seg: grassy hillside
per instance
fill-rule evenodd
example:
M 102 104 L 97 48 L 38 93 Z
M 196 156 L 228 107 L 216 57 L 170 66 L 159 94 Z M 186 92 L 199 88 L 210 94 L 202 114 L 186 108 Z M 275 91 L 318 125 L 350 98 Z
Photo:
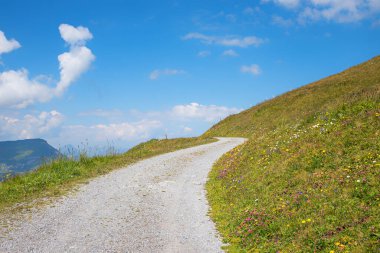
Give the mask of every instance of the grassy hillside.
M 180 149 L 212 142 L 217 139 L 212 138 L 177 138 L 179 139 L 153 140 L 140 144 L 123 154 L 112 154 L 104 156 L 88 157 L 82 154 L 78 160 L 63 157 L 42 166 L 35 171 L 12 178 L 4 182 L 0 182 L 0 213 L 11 207 L 15 204 L 28 202 L 46 197 L 59 195 L 64 193 L 81 183 L 85 182 L 89 179 L 109 172 L 113 170 L 152 156 L 173 151 Z
M 244 145 L 236 148 L 221 158 L 214 167 L 207 185 L 208 195 L 212 208 L 211 215 L 225 239 L 230 245 L 227 250 L 236 252 L 380 252 L 380 79 L 380 56 L 367 62 L 322 80 L 292 91 L 225 119 L 206 132 L 204 136 L 242 136 L 250 138 Z

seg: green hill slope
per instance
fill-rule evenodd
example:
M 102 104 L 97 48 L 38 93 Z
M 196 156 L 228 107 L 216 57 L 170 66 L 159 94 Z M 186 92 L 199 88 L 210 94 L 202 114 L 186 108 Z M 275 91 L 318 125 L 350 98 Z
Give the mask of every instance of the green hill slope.
M 214 167 L 207 185 L 208 194 L 212 209 L 211 215 L 225 239 L 230 243 L 229 250 L 235 252 L 250 250 L 264 252 L 379 252 L 380 248 L 380 117 L 380 56 L 340 73 L 295 90 L 253 107 L 239 114 L 231 116 L 212 127 L 204 136 L 242 136 L 250 138 L 245 144 L 226 154 Z

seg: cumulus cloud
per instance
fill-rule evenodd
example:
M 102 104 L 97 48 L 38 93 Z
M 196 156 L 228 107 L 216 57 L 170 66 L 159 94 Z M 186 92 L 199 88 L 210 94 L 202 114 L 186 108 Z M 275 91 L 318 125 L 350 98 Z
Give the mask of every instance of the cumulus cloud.
M 283 6 L 287 8 L 295 8 L 299 6 L 300 2 L 300 0 L 264 0 L 260 1 L 263 3 L 274 2 L 276 4 Z
M 61 134 L 61 138 L 71 140 L 75 143 L 79 140 L 88 140 L 93 143 L 107 143 L 107 141 L 133 141 L 145 139 L 150 138 L 153 131 L 161 127 L 161 122 L 156 120 L 143 120 L 136 122 L 126 122 L 107 124 L 99 124 L 87 126 L 83 125 L 73 125 L 65 126 L 62 130 Z
M 61 24 L 59 27 L 59 31 L 63 40 L 64 40 L 71 45 L 80 45 L 84 44 L 87 40 L 89 40 L 93 38 L 93 36 L 89 30 L 88 28 L 81 26 L 76 27 L 66 24 Z
M 316 22 L 321 20 L 337 22 L 338 23 L 349 23 L 356 22 L 373 17 L 380 12 L 380 0 L 346 0 L 342 1 L 336 0 L 268 0 L 262 0 L 262 3 L 266 3 L 271 2 L 295 11 L 298 17 L 297 21 L 302 24 L 305 24 L 309 22 Z M 289 22 L 283 22 L 287 19 L 275 18 L 274 17 L 273 22 L 279 24 L 289 24 Z
M 21 47 L 20 43 L 14 39 L 10 39 L 8 40 L 5 35 L 4 32 L 0 31 L 0 55 L 4 53 L 8 53 L 16 49 Z
M 260 8 L 256 6 L 257 7 L 251 8 L 253 7 L 247 7 L 243 10 L 243 14 L 250 15 L 256 14 L 254 13 L 256 12 L 260 12 Z
M 66 24 L 60 24 L 59 29 L 60 33 L 63 40 L 70 44 L 70 51 L 57 56 L 60 64 L 60 80 L 57 85 L 56 90 L 56 95 L 61 95 L 69 85 L 73 82 L 83 73 L 88 69 L 90 65 L 95 59 L 95 57 L 92 53 L 90 49 L 84 46 L 85 42 L 93 37 L 88 28 L 80 26 L 76 27 Z
M 240 37 L 238 36 L 225 36 L 221 37 L 215 36 L 210 36 L 199 33 L 189 33 L 182 37 L 183 40 L 198 40 L 205 44 L 207 44 L 212 45 L 212 44 L 224 46 L 235 47 L 240 47 L 245 48 L 251 46 L 259 46 L 265 42 L 265 39 L 259 38 L 255 36 Z
M 94 110 L 87 111 L 83 112 L 81 112 L 77 115 L 82 116 L 100 117 L 105 118 L 114 118 L 121 117 L 125 114 L 120 110 L 114 109 L 110 110 L 100 109 L 96 109 Z
M 36 112 L 25 114 L 24 116 L 4 115 L 0 114 L 0 140 L 39 138 L 47 139 L 51 143 L 57 146 L 64 146 L 69 144 L 76 145 L 87 142 L 91 146 L 105 146 L 112 142 L 117 142 L 119 147 L 126 148 L 130 143 L 145 140 L 157 135 L 154 132 L 162 130 L 162 124 L 159 120 L 151 119 L 147 119 L 136 121 L 123 121 L 115 123 L 104 124 L 104 123 L 89 125 L 70 125 L 64 124 L 64 115 L 57 111 L 54 110 L 50 111 Z
M 183 74 L 186 72 L 184 70 L 174 69 L 165 69 L 161 70 L 157 69 L 155 70 L 154 70 L 150 73 L 149 78 L 151 80 L 156 80 L 161 76 L 166 75 L 164 76 L 169 76 Z
M 289 27 L 293 25 L 293 21 L 291 19 L 287 19 L 283 17 L 277 15 L 273 15 L 272 18 L 272 23 L 278 26 L 285 27 Z
M 9 70 L 11 71 L 0 72 L 0 106 L 7 106 L 11 105 L 17 108 L 23 108 L 27 106 L 36 102 L 45 102 L 51 99 L 53 94 L 53 89 L 35 80 L 29 78 L 27 70 L 23 69 L 19 70 Z
M 378 0 L 368 0 L 369 8 L 372 12 L 375 12 L 380 11 L 380 1 Z
M 199 51 L 197 55 L 200 57 L 206 57 L 210 55 L 211 54 L 210 51 L 200 51 L 200 53 Z
M 57 111 L 31 112 L 23 116 L 13 114 L 9 115 L 0 113 L 0 140 L 20 139 L 29 138 L 44 138 L 54 145 L 63 147 L 68 144 L 76 146 L 82 143 L 88 143 L 89 147 L 103 147 L 112 143 L 115 147 L 124 149 L 135 143 L 152 138 L 163 138 L 166 134 L 170 137 L 188 136 L 198 134 L 210 127 L 215 122 L 225 118 L 229 115 L 242 111 L 242 109 L 231 107 L 212 105 L 204 105 L 197 103 L 191 103 L 187 104 L 179 104 L 162 111 L 144 112 L 135 111 L 131 112 L 124 112 L 117 110 L 110 110 L 98 109 L 77 114 L 78 117 L 87 116 L 93 117 L 90 121 L 98 123 L 71 125 L 64 122 L 64 116 Z
M 376 20 L 372 23 L 372 27 L 376 28 L 379 27 L 380 27 L 380 20 Z
M 193 131 L 193 129 L 189 127 L 185 126 L 184 128 L 183 126 L 183 130 L 185 133 L 189 133 Z
M 29 78 L 27 69 L 5 71 L 0 73 L 0 106 L 23 108 L 37 102 L 47 102 L 55 96 L 62 95 L 65 90 L 87 70 L 95 58 L 90 49 L 84 46 L 85 42 L 93 37 L 87 28 L 81 26 L 75 27 L 65 24 L 58 26 L 62 37 L 70 46 L 69 51 L 58 56 L 60 75 L 60 79 L 54 89 L 38 78 Z M 0 54 L 3 52 L 9 52 L 21 46 L 16 40 L 7 40 L 4 34 L 0 31 Z
M 243 65 L 240 70 L 241 70 L 242 73 L 248 73 L 254 75 L 260 75 L 262 72 L 260 66 L 256 64 L 251 64 L 253 65 Z
M 3 115 L 0 115 L 0 139 L 20 139 L 37 138 L 42 136 L 40 135 L 47 135 L 51 131 L 60 126 L 63 121 L 64 117 L 62 114 L 57 111 L 53 110 L 49 112 L 44 111 L 37 114 L 27 114 L 20 118 L 11 117 Z
M 60 95 L 69 87 L 71 83 L 78 79 L 81 74 L 87 71 L 92 62 L 95 60 L 95 56 L 92 54 L 91 50 L 84 46 L 77 47 L 71 48 L 69 52 L 66 52 L 58 56 L 59 63 L 60 67 L 60 80 L 57 85 L 56 90 L 56 94 Z
M 235 51 L 231 49 L 227 50 L 225 50 L 222 55 L 224 56 L 235 57 L 239 56 L 239 54 Z
M 174 117 L 184 120 L 195 119 L 199 119 L 210 122 L 223 119 L 229 115 L 237 113 L 241 111 L 241 109 L 225 107 L 225 106 L 208 105 L 204 105 L 196 103 L 189 103 L 191 104 L 177 105 L 172 108 L 171 113 Z
M 231 114 L 235 114 L 243 110 L 238 108 L 232 107 L 221 106 L 215 105 L 204 105 L 194 102 L 193 103 L 176 105 L 172 107 L 168 110 L 162 111 L 155 111 L 143 112 L 136 110 L 131 111 L 132 115 L 140 119 L 144 119 L 157 120 L 163 122 L 169 122 L 189 121 L 194 122 L 199 121 L 206 122 L 210 123 L 216 120 L 222 119 Z
M 299 15 L 299 20 L 302 24 L 302 22 L 323 20 L 334 21 L 341 23 L 346 23 L 359 21 L 365 18 L 373 12 L 379 11 L 379 1 L 367 0 L 347 0 L 343 1 L 325 0 L 311 0 L 311 6 L 307 6 Z

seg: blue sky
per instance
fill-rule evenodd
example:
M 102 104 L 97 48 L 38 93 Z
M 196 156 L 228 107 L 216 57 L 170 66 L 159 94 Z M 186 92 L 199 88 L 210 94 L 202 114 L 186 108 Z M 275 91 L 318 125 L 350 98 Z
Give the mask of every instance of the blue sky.
M 103 146 L 109 143 L 123 149 L 149 138 L 160 137 L 197 136 L 220 119 L 280 94 L 350 67 L 380 54 L 380 0 L 272 0 L 250 1 L 83 1 L 1 1 L 0 32 L 0 140 L 9 140 L 29 138 L 45 138 L 56 147 L 87 142 L 92 146 Z

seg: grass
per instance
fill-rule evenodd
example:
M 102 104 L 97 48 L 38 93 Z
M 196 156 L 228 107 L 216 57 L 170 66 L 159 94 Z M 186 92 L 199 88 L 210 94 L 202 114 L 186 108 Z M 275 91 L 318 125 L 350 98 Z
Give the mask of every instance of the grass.
M 226 251 L 233 252 L 380 252 L 380 246 L 380 56 L 341 73 L 292 91 L 228 118 L 211 128 L 204 136 L 243 136 L 249 138 L 247 142 L 226 154 L 215 164 L 207 184 L 208 197 L 212 208 L 211 215 L 228 246 Z
M 160 140 L 155 139 L 138 145 L 123 154 L 118 154 L 102 156 L 90 157 L 83 155 L 77 160 L 62 157 L 50 163 L 43 165 L 35 171 L 12 178 L 0 183 L 0 213 L 5 211 L 10 208 L 15 206 L 15 204 L 26 203 L 48 197 L 59 196 L 72 189 L 79 184 L 84 183 L 90 179 L 95 177 L 136 162 L 142 159 L 188 147 L 212 142 L 217 139 L 212 138 L 179 138 Z

